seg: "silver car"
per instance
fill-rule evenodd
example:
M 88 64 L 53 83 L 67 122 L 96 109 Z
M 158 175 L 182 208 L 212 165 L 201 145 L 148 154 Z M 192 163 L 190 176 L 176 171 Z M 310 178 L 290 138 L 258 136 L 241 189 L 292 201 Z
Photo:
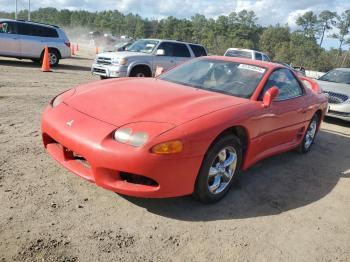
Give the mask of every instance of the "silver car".
M 208 55 L 206 49 L 200 45 L 171 40 L 151 39 L 142 39 L 133 43 L 126 51 L 118 52 L 107 52 L 98 54 L 92 66 L 91 70 L 92 74 L 99 75 L 101 79 L 123 77 L 149 77 L 154 76 L 157 66 L 162 67 L 165 71 L 192 58 Z
M 38 63 L 42 59 L 45 46 L 48 46 L 49 50 L 49 61 L 52 66 L 56 66 L 59 62 L 60 59 L 71 57 L 70 43 L 64 31 L 60 28 L 56 26 L 31 22 L 22 20 L 0 19 L 0 56 L 12 57 L 22 59 L 30 59 Z
M 327 115 L 333 117 L 345 120 L 350 122 L 350 68 L 338 68 L 328 72 L 317 80 L 317 81 L 321 88 L 324 93 L 328 94 L 329 98 L 329 109 Z

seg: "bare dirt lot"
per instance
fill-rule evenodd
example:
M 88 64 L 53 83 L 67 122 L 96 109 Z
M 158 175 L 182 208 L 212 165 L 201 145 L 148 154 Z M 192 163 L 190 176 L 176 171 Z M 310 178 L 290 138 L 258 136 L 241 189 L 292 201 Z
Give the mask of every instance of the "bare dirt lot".
M 41 143 L 40 126 L 41 113 L 51 98 L 61 92 L 82 83 L 99 80 L 90 74 L 93 52 L 93 47 L 73 59 L 63 60 L 60 66 L 51 73 L 41 73 L 38 64 L 0 57 L 0 261 L 198 261 L 350 261 L 350 123 L 329 119 L 324 123 L 311 152 L 305 156 L 290 152 L 264 160 L 245 172 L 223 201 L 213 205 L 202 205 L 190 197 L 154 200 L 125 197 L 97 187 L 67 171 L 46 154 Z

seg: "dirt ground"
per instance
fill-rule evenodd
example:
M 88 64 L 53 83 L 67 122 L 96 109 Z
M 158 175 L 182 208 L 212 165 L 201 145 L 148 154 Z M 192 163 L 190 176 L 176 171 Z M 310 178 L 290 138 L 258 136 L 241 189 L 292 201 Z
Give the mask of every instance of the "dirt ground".
M 65 170 L 46 154 L 41 142 L 40 121 L 42 111 L 52 97 L 61 92 L 82 83 L 100 80 L 90 74 L 94 48 L 84 48 L 76 58 L 62 61 L 61 65 L 51 73 L 41 73 L 37 64 L 28 61 L 0 58 L 0 261 L 183 261 L 350 261 L 350 123 L 329 119 L 324 123 L 311 152 L 305 156 L 290 152 L 264 160 L 245 172 L 223 201 L 213 205 L 202 205 L 190 197 L 152 200 L 124 197 L 96 186 Z

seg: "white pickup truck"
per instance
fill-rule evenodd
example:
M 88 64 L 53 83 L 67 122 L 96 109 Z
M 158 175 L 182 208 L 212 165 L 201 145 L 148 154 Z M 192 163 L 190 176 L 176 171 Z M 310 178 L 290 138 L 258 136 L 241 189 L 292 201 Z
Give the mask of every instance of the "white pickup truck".
M 208 55 L 206 49 L 200 45 L 178 41 L 154 39 L 142 39 L 133 43 L 126 51 L 120 52 L 109 52 L 98 54 L 91 68 L 92 74 L 99 75 L 102 79 L 124 77 L 150 77 L 154 76 L 157 67 L 162 67 L 165 71 L 192 58 Z

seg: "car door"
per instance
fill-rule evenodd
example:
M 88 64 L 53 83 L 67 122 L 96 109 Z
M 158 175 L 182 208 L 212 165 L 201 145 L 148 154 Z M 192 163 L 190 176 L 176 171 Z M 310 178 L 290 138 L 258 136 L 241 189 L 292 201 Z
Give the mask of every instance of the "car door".
M 21 55 L 21 49 L 19 37 L 17 34 L 17 30 L 16 23 L 11 21 L 3 21 L 5 22 L 0 22 L 0 55 L 18 57 L 22 56 Z
M 37 25 L 26 23 L 18 23 L 18 32 L 20 36 L 21 48 L 22 57 L 33 58 L 40 58 L 41 53 L 44 48 L 46 44 L 46 42 L 44 38 L 40 36 L 41 27 Z
M 299 141 L 304 131 L 305 125 L 307 108 L 304 95 L 305 91 L 302 85 L 294 76 L 289 69 L 278 69 L 272 72 L 260 96 L 261 101 L 262 100 L 264 93 L 270 88 L 274 86 L 279 89 L 279 95 L 270 107 L 264 109 L 265 111 L 262 115 L 259 134 L 260 140 L 259 153 L 261 154 L 269 152 L 275 148 L 290 145 Z
M 176 60 L 173 54 L 174 52 L 174 43 L 165 41 L 158 45 L 157 51 L 158 50 L 164 50 L 164 55 L 156 55 L 154 59 L 154 69 L 157 67 L 161 67 L 166 71 L 176 66 Z
M 174 56 L 176 61 L 176 65 L 182 64 L 183 63 L 190 59 L 191 59 L 191 54 L 189 50 L 187 45 L 182 43 L 174 43 L 173 46 L 173 56 Z

